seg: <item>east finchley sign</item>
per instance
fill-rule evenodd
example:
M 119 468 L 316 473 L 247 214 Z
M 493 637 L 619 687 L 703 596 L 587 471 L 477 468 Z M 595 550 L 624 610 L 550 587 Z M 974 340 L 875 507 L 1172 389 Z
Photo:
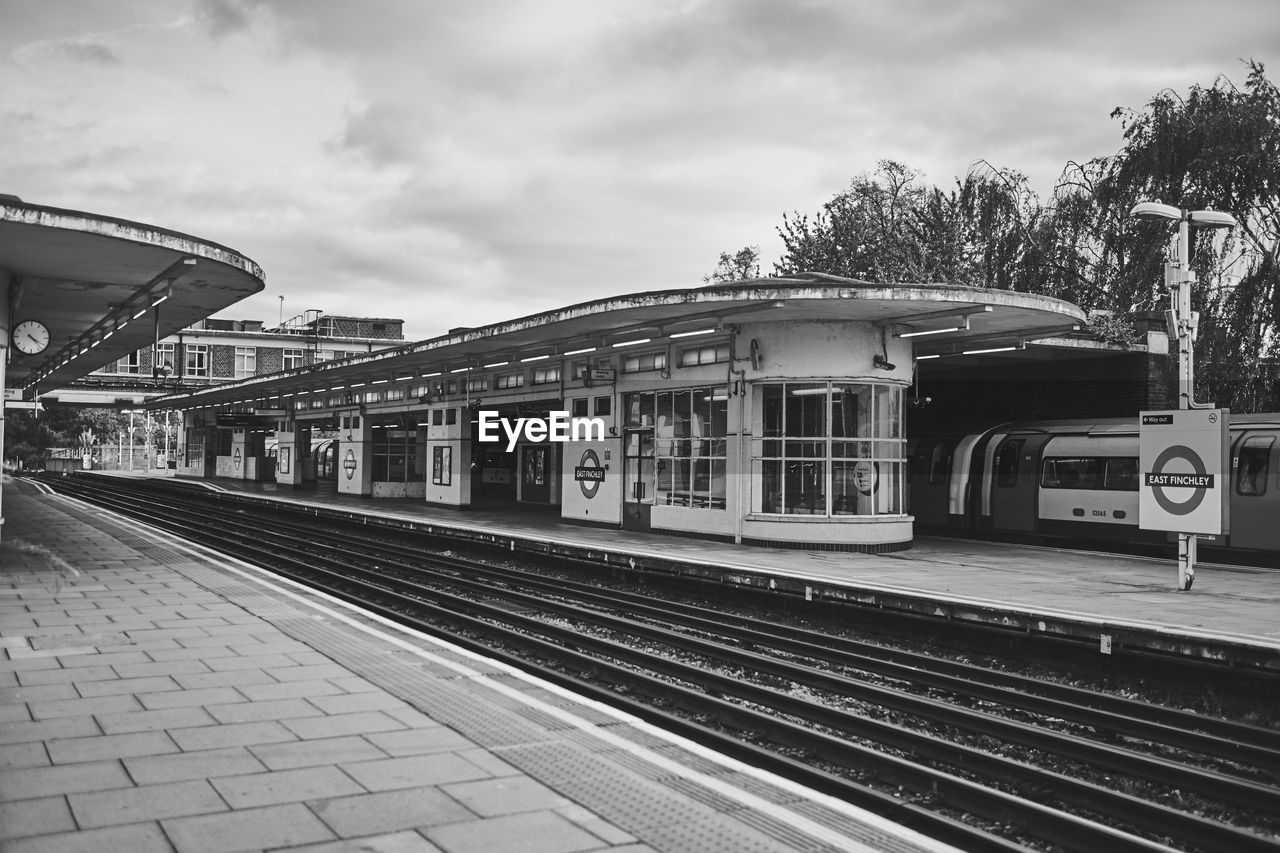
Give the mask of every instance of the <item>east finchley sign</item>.
M 1139 525 L 1141 529 L 1205 535 L 1220 535 L 1227 532 L 1228 521 L 1223 473 L 1228 470 L 1228 431 L 1229 409 L 1192 409 L 1140 413 L 1139 462 L 1141 473 L 1139 501 Z

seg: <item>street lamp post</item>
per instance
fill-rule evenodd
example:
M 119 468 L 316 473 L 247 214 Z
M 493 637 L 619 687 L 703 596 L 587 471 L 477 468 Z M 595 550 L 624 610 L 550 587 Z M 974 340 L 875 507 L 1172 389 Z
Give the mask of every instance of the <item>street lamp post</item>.
M 1169 261 L 1165 266 L 1165 282 L 1170 292 L 1170 309 L 1165 313 L 1169 334 L 1177 341 L 1179 409 L 1214 408 L 1214 403 L 1196 403 L 1194 391 L 1194 342 L 1196 338 L 1199 315 L 1191 310 L 1191 287 L 1196 278 L 1190 267 L 1190 228 L 1218 229 L 1234 227 L 1237 223 L 1229 213 L 1206 210 L 1191 211 L 1156 202 L 1143 202 L 1135 205 L 1129 213 L 1136 218 L 1176 221 L 1179 228 L 1171 240 Z M 1178 589 L 1189 590 L 1194 579 L 1197 545 L 1197 534 L 1178 533 Z

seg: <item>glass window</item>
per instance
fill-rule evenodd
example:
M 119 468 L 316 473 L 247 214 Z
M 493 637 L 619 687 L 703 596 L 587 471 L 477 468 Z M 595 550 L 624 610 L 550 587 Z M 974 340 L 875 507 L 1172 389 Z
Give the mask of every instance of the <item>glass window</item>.
M 185 375 L 189 377 L 206 378 L 210 375 L 209 370 L 208 345 L 204 344 L 188 344 L 184 346 L 185 356 Z
M 163 378 L 173 375 L 176 362 L 174 342 L 160 342 L 155 347 L 154 356 L 153 375 Z
M 1001 487 L 1013 487 L 1017 485 L 1021 454 L 1021 450 L 1025 442 L 1025 439 L 1006 439 L 999 446 L 996 453 L 994 463 L 996 486 Z
M 667 367 L 667 357 L 666 350 L 635 354 L 624 357 L 622 363 L 622 372 L 630 373 L 661 370 Z
M 135 351 L 127 355 L 118 362 L 118 372 L 126 374 L 138 374 L 141 370 L 141 360 L 139 351 Z
M 300 348 L 283 348 L 282 365 L 283 369 L 288 370 L 300 368 L 304 366 L 305 362 L 305 351 Z
M 1103 459 L 1103 488 L 1108 490 L 1123 491 L 1138 491 L 1139 487 L 1138 467 L 1139 463 L 1137 457 L 1115 457 Z
M 1102 460 L 1096 457 L 1049 457 L 1044 460 L 1042 471 L 1041 485 L 1046 488 L 1089 490 L 1097 490 L 1101 487 Z M 1011 485 L 1016 483 L 1017 464 L 1016 459 L 1012 464 Z M 998 484 L 1007 485 L 999 482 L 1000 463 L 997 459 L 997 470 Z
M 629 432 L 627 456 L 645 459 L 644 495 L 647 503 L 721 510 L 726 508 L 727 407 L 729 395 L 726 386 L 656 392 L 639 392 L 626 395 L 624 402 L 629 428 L 646 428 L 643 433 Z M 597 415 L 608 415 L 611 408 L 611 397 L 595 397 Z
M 516 372 L 500 375 L 495 378 L 495 389 L 510 389 L 523 387 L 524 383 L 524 372 Z
M 378 482 L 406 483 L 413 481 L 418 473 L 416 452 L 417 448 L 416 431 L 388 425 L 375 425 L 372 431 L 372 452 L 373 456 L 372 479 Z
M 722 342 L 686 347 L 679 349 L 679 363 L 680 367 L 686 367 L 725 362 L 729 361 L 729 342 Z
M 1138 459 L 1134 457 L 1047 457 L 1043 460 L 1040 484 L 1042 488 L 1053 489 L 1105 490 L 1110 491 L 1138 491 Z
M 244 346 L 235 346 L 235 371 L 234 375 L 236 379 L 248 378 L 254 376 L 256 372 L 256 347 Z
M 901 437 L 901 388 L 895 385 L 813 382 L 756 385 L 761 438 L 751 469 L 760 487 L 759 512 L 829 516 L 850 515 L 901 514 L 903 503 L 903 474 L 905 444 Z
M 589 413 L 589 398 L 574 398 L 571 403 L 571 413 L 572 417 L 587 417 Z
M 1274 437 L 1260 436 L 1250 436 L 1245 438 L 1238 452 L 1236 478 L 1236 493 L 1242 496 L 1260 496 L 1266 493 L 1268 485 L 1269 458 Z
M 541 367 L 533 369 L 532 384 L 537 385 L 554 383 L 560 381 L 561 372 L 561 368 L 558 365 L 554 366 Z
M 466 382 L 466 391 L 471 392 L 488 391 L 488 376 L 477 376 L 469 377 Z

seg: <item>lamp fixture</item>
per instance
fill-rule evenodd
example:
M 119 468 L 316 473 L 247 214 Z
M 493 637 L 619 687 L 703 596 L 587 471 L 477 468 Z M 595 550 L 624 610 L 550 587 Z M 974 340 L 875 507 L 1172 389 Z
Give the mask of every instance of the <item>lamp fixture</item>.
M 496 368 L 508 365 L 511 362 L 507 361 L 502 361 L 483 365 L 487 369 L 492 368 Z
M 548 359 L 550 356 L 547 354 L 538 355 L 522 358 L 520 360 L 521 363 L 526 363 L 539 361 Z
M 896 365 L 888 361 L 886 357 L 879 354 L 873 355 L 873 366 L 876 368 L 888 371 L 892 371 L 896 369 Z
M 962 327 L 956 326 L 943 328 L 902 333 L 898 333 L 895 337 L 902 338 L 911 338 L 961 331 Z M 967 330 L 968 326 L 966 321 L 966 324 L 963 328 Z
M 614 348 L 618 348 L 644 344 L 648 343 L 652 340 L 649 338 L 643 338 L 634 340 L 616 342 L 611 345 Z
M 597 348 L 593 346 L 585 348 L 567 351 L 563 355 L 570 356 L 595 352 Z
M 708 328 L 704 329 L 673 333 L 668 336 L 673 339 L 710 334 L 715 332 L 716 328 Z
M 940 358 L 942 356 L 939 354 L 929 354 L 927 355 L 919 355 L 915 356 L 916 361 Z
M 967 350 L 962 351 L 961 355 L 969 355 L 993 353 L 1000 352 L 1017 350 L 1020 347 L 1011 345 L 1007 346 L 981 349 Z

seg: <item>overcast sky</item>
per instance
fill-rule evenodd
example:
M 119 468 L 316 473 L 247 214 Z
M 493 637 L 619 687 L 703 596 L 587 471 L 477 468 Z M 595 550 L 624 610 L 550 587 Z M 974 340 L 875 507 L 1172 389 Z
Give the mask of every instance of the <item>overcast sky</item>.
M 0 0 L 0 191 L 36 203 L 141 221 L 231 246 L 265 268 L 267 289 L 219 316 L 275 321 L 305 311 L 404 318 L 409 339 L 430 338 L 454 326 L 487 324 L 594 298 L 648 290 L 699 286 L 722 251 L 758 244 L 768 273 L 782 248 L 775 231 L 786 211 L 812 212 L 883 158 L 898 159 L 946 187 L 978 160 L 1023 171 L 1046 199 L 1065 163 L 1116 152 L 1123 140 L 1114 107 L 1140 108 L 1161 88 L 1181 92 L 1224 75 L 1242 86 L 1251 56 L 1280 71 L 1280 5 L 1273 0 L 979 2 L 548 0 Z

